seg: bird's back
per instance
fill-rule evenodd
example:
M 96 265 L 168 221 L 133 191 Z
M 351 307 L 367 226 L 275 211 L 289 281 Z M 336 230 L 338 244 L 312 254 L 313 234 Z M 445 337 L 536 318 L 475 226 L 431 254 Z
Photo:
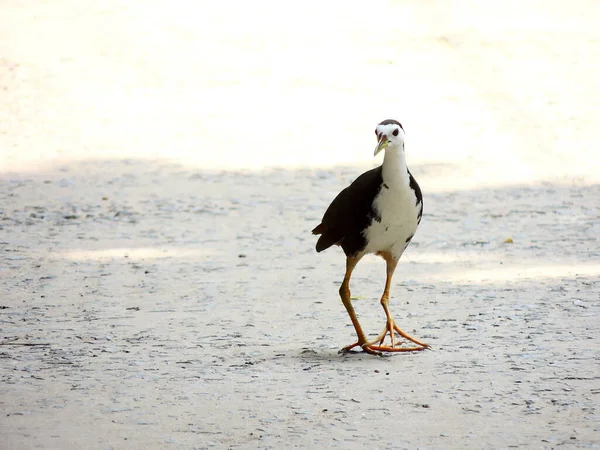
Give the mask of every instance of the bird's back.
M 381 165 L 362 174 L 349 186 L 340 192 L 327 209 L 320 224 L 311 233 L 321 235 L 316 245 L 316 251 L 320 252 L 336 244 L 341 246 L 346 255 L 354 255 L 365 248 L 366 242 L 363 232 L 372 222 L 381 220 L 374 207 L 374 200 L 380 192 L 383 182 Z

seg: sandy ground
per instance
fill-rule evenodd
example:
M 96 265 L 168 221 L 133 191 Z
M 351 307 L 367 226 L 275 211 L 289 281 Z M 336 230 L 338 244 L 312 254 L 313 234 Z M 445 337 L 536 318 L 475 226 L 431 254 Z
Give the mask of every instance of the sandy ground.
M 600 9 L 595 2 L 505 2 L 493 7 L 482 2 L 305 2 L 292 6 L 258 2 L 196 3 L 148 1 L 82 3 L 71 0 L 30 3 L 5 0 L 0 8 L 0 449 L 215 448 L 600 448 L 600 187 L 599 116 Z M 408 133 L 407 158 L 425 194 L 424 220 L 396 273 L 391 305 L 400 326 L 433 346 L 434 351 L 381 357 L 336 352 L 354 339 L 353 329 L 337 295 L 344 259 L 339 249 L 316 255 L 311 231 L 336 192 L 373 164 L 373 127 L 388 116 L 402 120 Z M 378 299 L 384 283 L 384 262 L 374 257 L 360 263 L 352 283 L 355 305 L 365 328 L 375 335 L 384 325 Z

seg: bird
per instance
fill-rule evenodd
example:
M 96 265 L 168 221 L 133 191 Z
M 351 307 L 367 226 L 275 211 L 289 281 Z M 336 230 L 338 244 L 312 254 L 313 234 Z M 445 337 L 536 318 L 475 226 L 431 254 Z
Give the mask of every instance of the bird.
M 405 153 L 405 131 L 400 122 L 388 118 L 377 125 L 375 131 L 377 142 L 374 157 L 384 150 L 385 154 L 381 165 L 364 173 L 338 194 L 328 207 L 320 223 L 312 231 L 312 235 L 319 235 L 315 251 L 321 252 L 335 245 L 340 246 L 346 255 L 346 270 L 339 292 L 343 304 L 353 324 L 357 337 L 356 342 L 341 349 L 340 352 L 347 352 L 356 347 L 367 353 L 381 355 L 385 352 L 408 352 L 426 350 L 430 346 L 410 336 L 398 327 L 389 309 L 390 289 L 394 272 L 401 257 L 414 236 L 423 214 L 423 196 L 419 185 L 407 167 Z M 380 301 L 386 317 L 386 323 L 382 332 L 375 339 L 369 340 L 362 328 L 351 303 L 350 280 L 353 270 L 366 254 L 375 254 L 383 258 L 386 264 L 386 278 L 385 287 Z M 397 345 L 395 333 L 412 342 L 411 346 Z M 392 343 L 383 345 L 388 334 Z

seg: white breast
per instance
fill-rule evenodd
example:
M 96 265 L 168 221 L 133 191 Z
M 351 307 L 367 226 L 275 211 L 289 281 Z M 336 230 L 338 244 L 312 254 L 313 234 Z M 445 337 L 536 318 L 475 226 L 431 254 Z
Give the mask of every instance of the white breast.
M 407 185 L 397 187 L 388 185 L 388 189 L 383 185 L 380 192 L 375 199 L 374 208 L 381 218 L 380 222 L 374 220 L 364 233 L 367 240 L 366 253 L 374 253 L 380 251 L 390 251 L 395 258 L 400 258 L 408 244 L 407 240 L 413 236 L 418 226 L 418 217 L 421 205 L 416 203 L 417 199 L 413 190 Z

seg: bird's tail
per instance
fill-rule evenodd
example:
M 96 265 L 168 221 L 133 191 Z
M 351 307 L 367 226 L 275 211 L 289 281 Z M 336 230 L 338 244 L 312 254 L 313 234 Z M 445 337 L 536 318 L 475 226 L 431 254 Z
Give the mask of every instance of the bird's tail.
M 328 231 L 326 227 L 321 223 L 316 227 L 312 230 L 312 234 L 317 235 L 321 235 L 318 240 L 315 247 L 317 252 L 320 252 L 328 248 L 337 243 L 335 238 L 333 238 L 332 233 Z
M 318 235 L 322 234 L 325 230 L 325 228 L 323 224 L 321 223 L 311 231 L 313 235 Z

